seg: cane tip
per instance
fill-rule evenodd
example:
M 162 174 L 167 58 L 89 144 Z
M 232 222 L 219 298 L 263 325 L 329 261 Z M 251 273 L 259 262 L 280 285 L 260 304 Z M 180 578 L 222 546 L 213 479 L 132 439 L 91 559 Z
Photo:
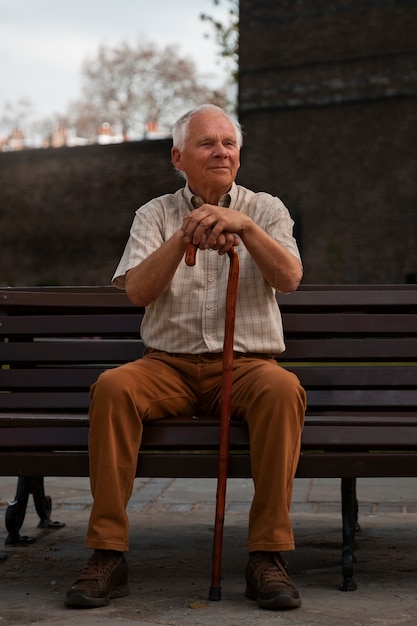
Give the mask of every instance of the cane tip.
M 211 586 L 209 592 L 209 600 L 214 601 L 220 601 L 221 599 L 221 587 L 219 586 Z

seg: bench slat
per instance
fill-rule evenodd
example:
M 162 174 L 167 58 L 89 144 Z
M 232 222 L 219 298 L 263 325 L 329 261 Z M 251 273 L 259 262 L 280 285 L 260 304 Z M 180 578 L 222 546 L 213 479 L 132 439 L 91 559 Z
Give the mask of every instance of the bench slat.
M 85 334 L 101 336 L 114 333 L 119 335 L 123 327 L 123 336 L 131 333 L 133 337 L 138 335 L 143 314 L 139 309 L 137 313 L 92 315 L 83 313 L 81 309 L 78 315 L 27 315 L 3 317 L 0 327 L 0 336 L 17 335 L 34 335 L 55 336 L 61 334 L 68 336 Z M 365 313 L 326 313 L 326 322 L 323 326 L 323 315 L 316 313 L 289 313 L 283 312 L 283 323 L 287 338 L 293 333 L 300 335 L 317 333 L 321 335 L 328 334 L 345 334 L 347 331 L 350 337 L 356 333 L 360 334 L 375 335 L 383 333 L 392 335 L 404 334 L 408 332 L 417 332 L 417 317 L 404 314 L 388 313 L 375 314 L 371 316 Z
M 1 410 L 22 410 L 26 409 L 31 411 L 42 410 L 50 410 L 56 412 L 68 410 L 84 410 L 89 406 L 90 400 L 90 395 L 87 390 L 61 393 L 52 391 L 38 392 L 22 392 L 18 391 L 11 393 L 7 393 L 0 394 L 0 402 Z
M 296 374 L 301 380 L 305 387 L 317 387 L 322 388 L 331 387 L 340 388 L 347 387 L 376 388 L 406 388 L 410 387 L 415 388 L 417 379 L 417 364 L 391 366 L 374 364 L 370 365 L 318 365 L 306 364 L 306 366 L 292 364 L 287 367 Z
M 411 389 L 397 389 L 392 390 L 380 389 L 375 390 L 359 389 L 337 389 L 307 390 L 307 402 L 310 409 L 322 407 L 352 410 L 355 406 L 360 409 L 364 406 L 371 408 L 388 408 L 396 407 L 399 412 L 402 408 L 417 407 L 417 390 Z M 82 410 L 88 407 L 90 402 L 90 396 L 88 391 L 67 391 L 63 393 L 52 391 L 24 392 L 16 391 L 12 393 L 4 393 L 0 395 L 0 405 L 3 410 L 21 410 L 25 409 L 30 410 Z
M 363 389 L 329 389 L 319 390 L 315 389 L 313 390 L 307 390 L 307 403 L 310 408 L 317 407 L 328 407 L 351 409 L 354 407 L 362 408 L 364 406 L 371 408 L 384 407 L 388 409 L 395 406 L 400 414 L 402 407 L 417 407 L 417 389 L 396 389 L 392 390 L 380 389 L 373 390 Z
M 361 477 L 383 476 L 414 477 L 417 463 L 417 451 L 411 451 L 370 453 L 357 451 L 354 456 L 338 451 L 325 454 L 302 454 L 298 466 L 296 476 L 302 478 L 316 477 L 320 478 Z M 0 473 L 6 476 L 19 476 L 30 475 L 33 467 L 37 468 L 40 475 L 47 476 L 89 476 L 87 451 L 62 451 L 58 456 L 55 452 L 41 451 L 28 457 L 26 452 L 6 452 L 0 454 Z M 196 455 L 190 451 L 180 456 L 164 451 L 162 460 L 160 455 L 142 451 L 139 456 L 137 476 L 156 477 L 166 477 L 166 467 L 170 467 L 170 477 L 202 478 L 216 478 L 218 465 L 216 454 Z M 250 461 L 247 455 L 233 455 L 229 461 L 228 476 L 240 478 L 250 478 Z
M 332 388 L 356 387 L 371 388 L 415 388 L 417 379 L 417 364 L 395 366 L 381 365 L 360 366 L 316 365 L 299 365 L 287 364 L 284 361 L 283 366 L 292 371 L 299 377 L 305 387 Z M 0 388 L 5 389 L 26 389 L 47 388 L 53 390 L 57 388 L 64 390 L 70 388 L 89 387 L 107 367 L 104 365 L 100 367 L 74 364 L 73 367 L 55 367 L 0 369 Z
M 34 315 L 8 316 L 2 317 L 2 322 L 0 326 L 0 336 L 30 336 L 35 335 L 52 336 L 63 335 L 67 336 L 87 334 L 86 335 L 118 334 L 138 336 L 140 325 L 143 315 L 138 313 L 122 314 L 110 314 L 94 315 L 81 313 L 77 315 Z
M 139 340 L 114 341 L 103 339 L 96 340 L 52 341 L 39 341 L 27 343 L 12 342 L 2 344 L 1 348 L 2 362 L 19 362 L 23 363 L 36 361 L 40 363 L 55 362 L 86 362 L 93 363 L 99 361 L 107 363 L 129 361 L 141 357 L 143 352 L 143 343 Z M 395 359 L 416 360 L 417 350 L 417 338 L 411 337 L 402 338 L 392 338 L 374 339 L 368 342 L 363 339 L 290 339 L 286 341 L 287 350 L 279 357 L 279 361 L 285 362 L 290 359 L 306 361 L 310 360 L 331 361 L 350 360 L 372 360 L 388 362 Z
M 287 350 L 281 355 L 279 360 L 291 359 L 307 361 L 311 359 L 324 361 L 329 360 L 339 361 L 360 360 L 375 360 L 388 362 L 395 359 L 411 360 L 416 361 L 417 349 L 417 338 L 413 337 L 397 338 L 378 338 L 367 341 L 363 338 L 353 339 L 287 339 L 286 344 Z
M 47 367 L 35 369 L 18 368 L 14 369 L 0 369 L 0 388 L 9 390 L 47 388 L 51 390 L 60 389 L 64 391 L 69 388 L 88 388 L 98 377 L 100 373 L 108 368 L 104 367 L 84 366 L 77 367 L 75 366 L 71 368 L 53 368 Z
M 323 336 L 331 334 L 346 334 L 350 337 L 356 334 L 364 334 L 368 336 L 383 334 L 394 336 L 403 335 L 409 333 L 417 333 L 417 317 L 399 313 L 377 313 L 373 314 L 365 313 L 326 312 L 324 325 L 323 314 L 315 313 L 297 313 L 283 312 L 283 319 L 284 332 L 288 339 L 293 334 L 300 336 L 307 334 L 312 335 L 316 333 Z
M 326 441 L 326 450 L 396 450 L 401 449 L 408 450 L 417 449 L 417 441 L 416 414 L 411 425 L 385 425 L 383 430 L 377 421 L 371 425 L 352 425 L 334 424 L 313 425 L 307 421 L 303 432 L 302 441 L 303 450 L 322 450 L 323 441 Z M 30 428 L 9 427 L 1 430 L 0 451 L 8 449 L 38 451 L 42 449 L 59 450 L 86 449 L 88 444 L 88 426 L 53 426 Z M 172 449 L 178 454 L 189 448 L 196 449 L 204 453 L 204 450 L 218 450 L 219 430 L 218 424 L 205 422 L 201 425 L 177 422 L 168 427 L 166 423 L 156 427 L 148 424 L 144 430 L 142 449 L 152 448 L 157 450 Z M 240 449 L 248 451 L 248 440 L 246 424 L 232 423 L 230 434 L 230 448 L 232 454 Z
M 2 363 L 10 362 L 27 363 L 33 362 L 42 363 L 63 363 L 78 362 L 93 363 L 98 362 L 109 363 L 116 362 L 120 363 L 140 358 L 143 353 L 143 344 L 139 339 L 113 340 L 97 339 L 97 340 L 49 341 L 38 341 L 25 343 L 13 342 L 1 344 Z

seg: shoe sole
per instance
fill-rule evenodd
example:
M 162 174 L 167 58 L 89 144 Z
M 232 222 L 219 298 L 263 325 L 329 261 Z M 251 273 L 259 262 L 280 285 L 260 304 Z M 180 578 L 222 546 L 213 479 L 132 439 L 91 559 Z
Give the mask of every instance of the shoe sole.
M 269 597 L 262 597 L 256 590 L 249 586 L 247 586 L 245 592 L 245 596 L 250 599 L 256 601 L 260 609 L 261 608 L 271 610 L 288 610 L 297 608 L 301 606 L 301 598 L 295 598 L 289 594 L 281 593 L 273 595 Z
M 66 597 L 64 602 L 65 606 L 73 608 L 99 608 L 108 605 L 110 600 L 113 599 L 123 597 L 129 595 L 129 588 L 127 584 L 114 589 L 107 595 L 99 598 L 88 596 L 80 592 L 75 591 L 70 593 L 70 595 Z

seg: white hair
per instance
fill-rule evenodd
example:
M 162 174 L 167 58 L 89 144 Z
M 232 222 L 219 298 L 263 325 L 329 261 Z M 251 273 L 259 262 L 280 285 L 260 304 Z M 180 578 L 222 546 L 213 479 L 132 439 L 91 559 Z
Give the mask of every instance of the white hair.
M 172 130 L 173 146 L 181 152 L 183 151 L 187 139 L 189 123 L 193 116 L 201 112 L 208 111 L 214 111 L 220 113 L 231 122 L 235 130 L 237 143 L 238 147 L 241 148 L 243 141 L 243 135 L 241 125 L 227 114 L 223 109 L 213 104 L 203 104 L 192 109 L 180 117 L 175 123 Z

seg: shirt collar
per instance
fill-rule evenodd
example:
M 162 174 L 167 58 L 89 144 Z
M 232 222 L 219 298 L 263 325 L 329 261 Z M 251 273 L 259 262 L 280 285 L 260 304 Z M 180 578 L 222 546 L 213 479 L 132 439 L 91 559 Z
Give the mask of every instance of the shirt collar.
M 221 197 L 219 203 L 220 206 L 228 207 L 232 205 L 236 201 L 237 195 L 237 187 L 235 182 L 233 182 L 231 187 L 228 193 Z M 192 206 L 192 202 L 191 201 L 195 194 L 190 190 L 188 183 L 184 186 L 184 196 L 189 204 Z

